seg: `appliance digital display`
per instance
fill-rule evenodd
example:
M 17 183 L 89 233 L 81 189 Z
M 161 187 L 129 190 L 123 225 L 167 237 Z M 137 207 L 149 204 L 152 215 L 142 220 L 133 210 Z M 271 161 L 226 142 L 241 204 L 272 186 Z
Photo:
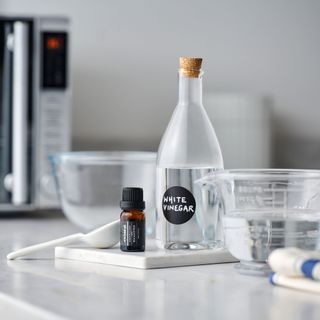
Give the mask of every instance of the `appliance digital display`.
M 66 72 L 67 68 L 67 34 L 64 32 L 43 32 L 42 37 L 42 87 L 46 89 L 65 89 L 67 85 L 67 76 Z

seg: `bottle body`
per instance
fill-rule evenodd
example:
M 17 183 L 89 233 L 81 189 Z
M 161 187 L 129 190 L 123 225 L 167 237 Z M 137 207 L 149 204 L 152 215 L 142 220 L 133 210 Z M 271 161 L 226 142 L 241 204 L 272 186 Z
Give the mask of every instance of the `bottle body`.
M 157 161 L 156 198 L 157 216 L 156 237 L 158 245 L 163 248 L 172 249 L 200 249 L 221 245 L 221 229 L 219 223 L 218 208 L 219 204 L 213 193 L 200 190 L 195 181 L 216 170 L 223 168 L 223 161 L 218 141 L 213 128 L 202 104 L 202 81 L 200 72 L 196 77 L 187 75 L 180 72 L 179 81 L 179 101 L 160 144 Z
M 137 210 L 126 210 L 121 213 L 120 218 L 120 249 L 123 251 L 140 252 L 145 251 L 145 216 L 143 211 Z
M 168 249 L 201 249 L 220 246 L 221 236 L 218 213 L 218 203 L 216 198 L 212 198 L 208 192 L 202 191 L 196 186 L 195 181 L 216 170 L 216 168 L 165 168 L 157 167 L 157 242 L 160 247 Z M 180 224 L 174 223 L 163 216 L 165 212 L 171 209 L 186 216 Z M 171 199 L 165 196 L 165 193 L 172 190 L 170 197 L 180 197 L 181 199 Z M 182 188 L 180 194 L 177 196 L 177 187 Z M 195 202 L 194 208 L 190 205 Z
M 138 252 L 145 251 L 145 215 L 143 211 L 145 208 L 145 203 L 143 199 L 143 189 L 135 187 L 124 187 L 122 194 L 122 199 L 120 202 L 120 207 L 123 211 L 120 215 L 120 250 L 128 252 Z

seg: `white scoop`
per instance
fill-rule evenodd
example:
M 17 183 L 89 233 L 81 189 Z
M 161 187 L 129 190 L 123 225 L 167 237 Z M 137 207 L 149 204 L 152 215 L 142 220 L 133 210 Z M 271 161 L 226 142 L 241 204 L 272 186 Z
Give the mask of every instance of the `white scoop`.
M 53 247 L 60 245 L 64 245 L 73 243 L 79 241 L 85 242 L 87 244 L 95 248 L 109 248 L 113 246 L 119 242 L 120 236 L 120 220 L 115 221 L 105 225 L 94 230 L 86 234 L 78 233 L 67 236 L 53 240 L 38 244 L 34 245 L 12 252 L 7 255 L 7 259 L 11 260 L 45 249 Z

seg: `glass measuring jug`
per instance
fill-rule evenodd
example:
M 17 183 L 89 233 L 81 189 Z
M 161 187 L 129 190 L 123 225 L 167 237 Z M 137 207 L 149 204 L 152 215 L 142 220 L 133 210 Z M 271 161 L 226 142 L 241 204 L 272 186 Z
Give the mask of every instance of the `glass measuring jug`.
M 320 249 L 320 171 L 315 170 L 257 169 L 251 170 L 222 170 L 209 175 L 198 181 L 201 188 L 218 196 L 222 207 L 222 220 L 225 242 L 228 249 L 241 262 L 236 267 L 241 273 L 264 274 L 270 272 L 266 262 L 271 251 L 277 248 L 288 247 L 296 247 L 311 250 Z

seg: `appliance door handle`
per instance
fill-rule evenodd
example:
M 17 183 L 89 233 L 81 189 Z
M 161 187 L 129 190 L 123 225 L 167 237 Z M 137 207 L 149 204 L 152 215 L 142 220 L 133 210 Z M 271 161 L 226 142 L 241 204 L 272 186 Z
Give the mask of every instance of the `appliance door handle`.
M 28 54 L 28 24 L 23 22 L 18 21 L 14 23 L 13 29 L 14 33 L 13 48 L 13 104 L 12 149 L 12 174 L 13 178 L 12 193 L 12 202 L 14 205 L 18 205 L 26 203 L 28 199 L 28 179 L 27 164 L 28 158 L 27 154 L 28 132 Z

